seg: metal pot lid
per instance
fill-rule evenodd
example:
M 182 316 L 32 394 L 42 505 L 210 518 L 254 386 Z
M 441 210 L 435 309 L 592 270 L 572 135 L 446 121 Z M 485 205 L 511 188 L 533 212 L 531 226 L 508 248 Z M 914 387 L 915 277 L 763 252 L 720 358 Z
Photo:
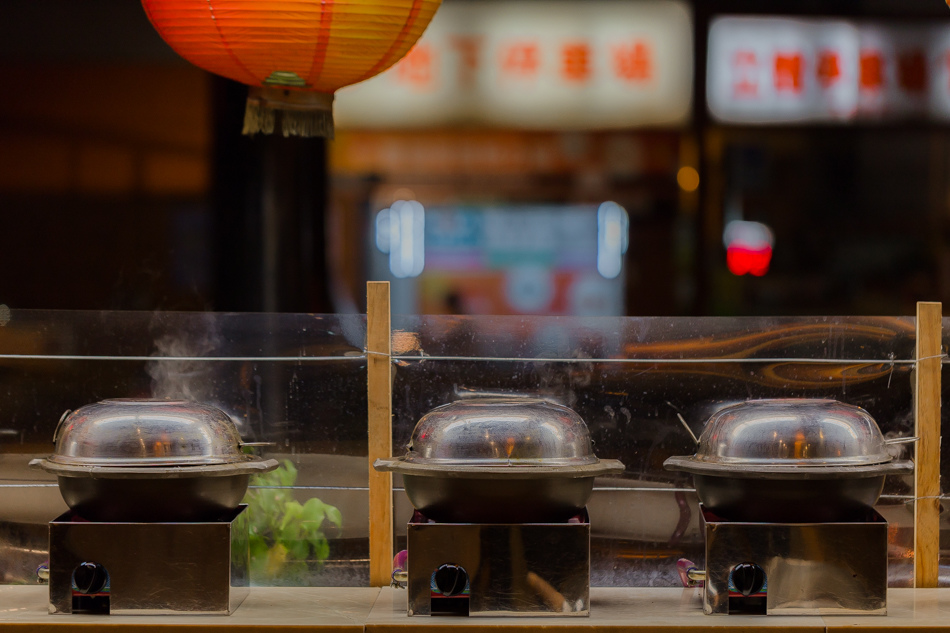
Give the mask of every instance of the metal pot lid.
M 712 474 L 771 472 L 778 474 L 781 470 L 790 474 L 804 469 L 819 469 L 826 474 L 841 470 L 857 474 L 863 471 L 877 472 L 876 466 L 893 462 L 886 441 L 874 419 L 863 409 L 831 400 L 807 399 L 765 399 L 745 402 L 728 406 L 713 414 L 703 429 L 695 455 L 669 458 L 664 464 L 667 469 Z M 896 441 L 907 441 L 915 438 L 902 438 Z
M 623 465 L 615 460 L 601 461 L 594 454 L 587 426 L 577 413 L 565 406 L 539 399 L 512 397 L 508 398 L 476 398 L 457 401 L 435 408 L 420 419 L 414 429 L 407 453 L 399 459 L 380 460 L 374 465 L 380 470 L 390 470 L 406 474 L 463 476 L 501 474 L 512 477 L 515 470 L 526 477 L 559 475 L 577 477 L 623 472 Z
M 256 462 L 261 458 L 241 452 L 241 438 L 232 420 L 224 411 L 208 404 L 179 400 L 112 399 L 84 406 L 64 415 L 54 433 L 55 453 L 46 460 L 47 464 L 65 472 L 66 467 L 87 468 L 143 468 L 226 465 Z

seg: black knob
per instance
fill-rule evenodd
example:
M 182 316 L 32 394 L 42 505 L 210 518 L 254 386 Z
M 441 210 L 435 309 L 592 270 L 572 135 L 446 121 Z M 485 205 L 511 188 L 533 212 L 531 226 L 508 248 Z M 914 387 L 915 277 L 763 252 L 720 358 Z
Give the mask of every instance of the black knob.
M 93 562 L 83 562 L 74 570 L 72 578 L 74 587 L 79 594 L 94 594 L 99 592 L 108 584 L 108 574 L 106 569 L 100 564 Z
M 766 583 L 766 576 L 764 570 L 754 563 L 741 563 L 733 568 L 731 574 L 732 584 L 738 592 L 747 597 L 760 591 Z
M 448 597 L 457 596 L 463 592 L 468 583 L 468 576 L 466 571 L 460 566 L 452 564 L 443 564 L 438 568 L 434 574 L 434 583 L 439 592 L 444 596 Z

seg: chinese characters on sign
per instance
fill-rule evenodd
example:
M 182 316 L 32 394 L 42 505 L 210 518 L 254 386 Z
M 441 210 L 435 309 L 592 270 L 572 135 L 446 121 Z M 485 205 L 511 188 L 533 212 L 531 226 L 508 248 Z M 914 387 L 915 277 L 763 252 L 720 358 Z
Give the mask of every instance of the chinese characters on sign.
M 859 118 L 874 119 L 914 116 L 931 116 L 942 118 L 950 117 L 950 68 L 946 61 L 950 52 L 950 33 L 946 28 L 927 25 L 894 27 L 874 24 L 860 24 L 839 20 L 805 20 L 786 18 L 723 17 L 715 20 L 710 30 L 707 96 L 710 110 L 715 117 L 726 122 L 777 122 L 850 120 Z
M 619 3 L 608 0 L 556 1 L 512 0 L 503 3 L 476 1 L 444 5 L 418 44 L 401 62 L 382 75 L 338 94 L 335 112 L 340 127 L 421 127 L 474 123 L 531 129 L 614 128 L 685 123 L 692 98 L 692 28 L 690 12 L 682 1 L 646 0 L 634 3 Z
M 396 73 L 400 82 L 425 90 L 430 88 L 434 80 L 434 72 L 435 56 L 431 46 L 427 44 L 419 44 L 411 49 L 398 66 Z
M 514 42 L 505 46 L 501 54 L 503 72 L 508 74 L 526 77 L 536 77 L 540 66 L 540 54 L 537 42 Z

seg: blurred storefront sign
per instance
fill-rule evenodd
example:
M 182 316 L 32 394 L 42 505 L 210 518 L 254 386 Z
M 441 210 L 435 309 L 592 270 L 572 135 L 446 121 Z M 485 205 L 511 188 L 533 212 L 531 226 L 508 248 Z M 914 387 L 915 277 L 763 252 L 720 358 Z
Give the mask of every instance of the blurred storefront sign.
M 864 24 L 838 20 L 807 20 L 782 18 L 723 17 L 712 22 L 709 38 L 707 98 L 711 115 L 723 122 L 748 123 L 871 120 L 913 118 L 950 119 L 950 28 L 945 26 Z
M 692 96 L 692 18 L 687 4 L 677 1 L 618 2 L 609 0 L 475 2 L 445 3 L 418 44 L 402 61 L 378 77 L 338 92 L 334 112 L 339 128 L 410 128 L 473 124 L 532 129 L 624 128 L 651 125 L 679 125 L 688 119 Z
M 585 170 L 621 178 L 644 176 L 665 176 L 676 169 L 678 157 L 666 131 L 632 131 L 586 135 L 574 132 L 541 132 L 493 130 L 360 131 L 342 132 L 330 146 L 331 163 L 336 174 L 385 174 L 390 177 L 410 177 L 421 174 L 431 177 L 450 177 L 462 173 L 488 176 L 507 175 L 569 175 Z
M 462 312 L 468 314 L 528 314 L 535 313 L 598 316 L 623 314 L 623 255 L 629 242 L 629 221 L 627 211 L 617 203 L 608 201 L 598 205 L 570 204 L 525 205 L 456 205 L 425 209 L 424 239 L 424 269 L 420 267 L 415 292 L 420 313 Z M 397 279 L 410 277 L 393 268 L 392 209 L 384 209 L 376 216 L 376 250 L 369 263 L 375 278 L 387 278 L 387 272 Z M 398 202 L 402 206 L 419 203 Z M 415 242 L 421 248 L 423 239 Z

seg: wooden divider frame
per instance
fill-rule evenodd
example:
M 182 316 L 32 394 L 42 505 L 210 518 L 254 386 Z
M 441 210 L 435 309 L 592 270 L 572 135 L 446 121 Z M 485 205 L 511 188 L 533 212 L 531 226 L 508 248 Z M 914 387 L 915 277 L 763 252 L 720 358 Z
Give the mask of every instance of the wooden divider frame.
M 917 307 L 916 334 L 916 362 L 914 400 L 915 434 L 918 438 L 915 451 L 914 558 L 915 588 L 938 587 L 939 544 L 941 387 L 942 347 L 942 304 L 937 302 L 918 302 Z
M 370 585 L 376 587 L 388 586 L 391 582 L 393 550 L 393 511 L 392 474 L 388 472 L 377 472 L 372 465 L 379 458 L 387 459 L 392 456 L 392 432 L 391 331 L 390 282 L 367 282 L 367 348 L 368 416 L 369 527 Z

